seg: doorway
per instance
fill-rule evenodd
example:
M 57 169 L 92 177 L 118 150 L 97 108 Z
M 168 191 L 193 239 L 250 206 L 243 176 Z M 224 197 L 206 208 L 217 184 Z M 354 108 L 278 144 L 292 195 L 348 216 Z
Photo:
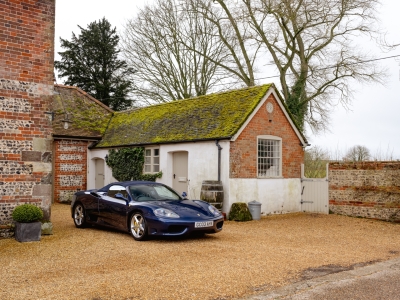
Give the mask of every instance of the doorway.
M 103 187 L 104 185 L 104 160 L 102 159 L 95 159 L 95 189 L 98 189 Z
M 174 152 L 173 155 L 173 186 L 172 186 L 181 196 L 184 191 L 188 196 L 188 152 L 186 151 L 183 151 L 179 152 Z

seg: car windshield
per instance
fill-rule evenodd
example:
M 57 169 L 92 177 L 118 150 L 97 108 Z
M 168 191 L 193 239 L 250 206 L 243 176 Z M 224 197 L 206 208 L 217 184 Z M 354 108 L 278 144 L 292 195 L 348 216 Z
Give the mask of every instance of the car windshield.
M 140 184 L 136 185 L 129 186 L 130 193 L 132 196 L 134 201 L 145 201 L 168 200 L 180 200 L 182 199 L 177 193 L 163 185 Z

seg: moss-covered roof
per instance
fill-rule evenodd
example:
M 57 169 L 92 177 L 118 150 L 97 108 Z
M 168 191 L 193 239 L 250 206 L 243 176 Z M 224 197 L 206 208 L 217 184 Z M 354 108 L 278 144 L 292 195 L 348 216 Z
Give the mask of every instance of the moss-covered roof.
M 97 144 L 95 148 L 167 143 L 202 140 L 230 138 L 237 132 L 260 102 L 272 85 L 269 84 L 216 94 L 212 94 L 189 99 L 175 101 L 122 112 L 115 112 L 103 139 Z
M 53 100 L 53 105 L 52 110 L 55 114 L 55 118 L 53 122 L 53 135 L 57 137 L 64 136 L 80 138 L 101 139 L 112 116 L 113 112 L 110 108 L 78 88 L 71 86 L 55 85 L 55 94 Z M 68 129 L 64 129 L 63 124 L 67 116 L 71 123 L 69 123 Z

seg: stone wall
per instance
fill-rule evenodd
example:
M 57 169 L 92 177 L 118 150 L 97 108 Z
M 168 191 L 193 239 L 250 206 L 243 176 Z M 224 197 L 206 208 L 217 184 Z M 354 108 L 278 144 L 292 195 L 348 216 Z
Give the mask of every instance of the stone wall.
M 54 167 L 55 171 L 54 186 L 54 201 L 62 203 L 70 203 L 75 192 L 79 190 L 87 190 L 87 157 L 88 141 L 59 140 L 55 140 L 54 143 L 55 163 Z
M 400 222 L 400 162 L 362 162 L 358 163 L 329 163 L 329 208 L 334 213 L 358 217 L 362 217 Z
M 7 236 L 7 231 L 12 220 L 11 213 L 15 206 L 24 203 L 34 203 L 42 208 L 46 219 L 50 219 L 50 209 L 52 194 L 52 126 L 49 114 L 44 113 L 50 111 L 54 90 L 53 79 L 55 0 L 0 1 L 0 149 L 0 236 Z

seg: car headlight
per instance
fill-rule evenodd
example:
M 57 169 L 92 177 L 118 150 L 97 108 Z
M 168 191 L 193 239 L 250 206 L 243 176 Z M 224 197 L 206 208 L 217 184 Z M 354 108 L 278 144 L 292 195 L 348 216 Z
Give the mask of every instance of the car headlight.
M 221 215 L 221 214 L 218 209 L 217 210 L 214 206 L 210 205 L 209 204 L 208 208 L 211 213 L 215 216 L 216 216 L 216 217 Z
M 159 217 L 174 218 L 179 218 L 179 215 L 168 209 L 160 208 L 154 210 L 154 214 Z

